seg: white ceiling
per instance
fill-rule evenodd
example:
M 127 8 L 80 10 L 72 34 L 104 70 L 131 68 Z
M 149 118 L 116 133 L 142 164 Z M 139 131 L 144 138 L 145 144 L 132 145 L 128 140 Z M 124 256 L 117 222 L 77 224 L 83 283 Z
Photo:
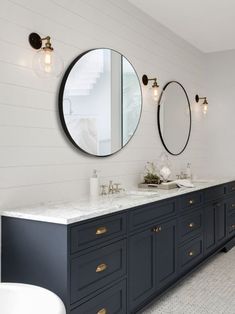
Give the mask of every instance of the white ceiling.
M 136 6 L 165 26 L 199 49 L 204 52 L 212 52 L 226 50 L 235 49 L 235 0 L 156 0 L 129 0 L 132 4 Z

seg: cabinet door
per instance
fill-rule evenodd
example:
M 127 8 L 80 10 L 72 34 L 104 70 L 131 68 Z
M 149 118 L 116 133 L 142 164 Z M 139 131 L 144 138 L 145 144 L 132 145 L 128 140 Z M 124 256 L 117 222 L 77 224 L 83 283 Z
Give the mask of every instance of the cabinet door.
M 226 212 L 226 203 L 223 201 L 206 206 L 205 211 L 205 253 L 207 253 L 213 250 L 218 246 L 224 241 L 226 240 L 227 234 Z
M 224 202 L 218 202 L 216 205 L 216 222 L 217 220 L 216 229 L 216 235 L 217 245 L 221 245 L 219 244 L 226 240 L 227 234 L 227 230 L 226 225 L 227 227 L 226 218 L 226 203 Z
M 215 208 L 213 204 L 206 206 L 205 209 L 205 242 L 204 240 L 205 246 L 205 253 L 208 253 L 216 247 L 216 213 Z
M 131 236 L 130 241 L 129 254 L 130 252 L 129 275 L 130 301 L 130 306 L 132 310 L 144 301 L 154 292 L 155 288 L 155 234 L 150 228 L 133 236 Z
M 176 224 L 175 220 L 170 222 L 159 225 L 156 229 L 157 230 L 156 235 L 156 288 L 159 289 L 164 288 L 168 284 L 175 278 L 177 274 L 176 269 Z

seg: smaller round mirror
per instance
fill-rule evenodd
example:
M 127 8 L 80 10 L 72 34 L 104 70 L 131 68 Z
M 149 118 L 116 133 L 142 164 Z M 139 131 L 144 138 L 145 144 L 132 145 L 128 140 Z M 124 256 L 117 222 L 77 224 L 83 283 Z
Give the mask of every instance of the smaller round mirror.
M 159 99 L 158 106 L 158 127 L 161 140 L 165 148 L 170 154 L 174 155 L 178 155 L 182 153 L 185 149 L 188 143 L 190 137 L 191 129 L 191 111 L 189 99 L 186 91 L 180 83 L 176 81 L 172 81 L 167 83 L 164 87 Z

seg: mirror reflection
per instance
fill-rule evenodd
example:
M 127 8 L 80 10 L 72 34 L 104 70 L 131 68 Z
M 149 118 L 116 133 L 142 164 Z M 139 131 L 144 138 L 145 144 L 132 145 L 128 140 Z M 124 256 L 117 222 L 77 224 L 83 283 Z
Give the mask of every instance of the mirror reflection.
M 98 156 L 108 156 L 118 151 L 129 142 L 137 127 L 140 118 L 142 105 L 142 98 L 140 84 L 135 70 L 128 60 L 122 54 L 110 49 L 94 49 L 76 58 L 66 73 L 61 86 L 60 95 L 60 116 L 67 135 L 73 143 L 75 145 L 87 153 Z
M 183 152 L 187 145 L 190 136 L 191 128 L 191 114 L 190 105 L 189 101 L 188 96 L 183 86 L 179 82 L 173 81 L 166 84 L 164 88 L 160 97 L 158 107 L 158 126 L 161 139 L 164 146 L 169 153 L 173 155 L 178 155 Z

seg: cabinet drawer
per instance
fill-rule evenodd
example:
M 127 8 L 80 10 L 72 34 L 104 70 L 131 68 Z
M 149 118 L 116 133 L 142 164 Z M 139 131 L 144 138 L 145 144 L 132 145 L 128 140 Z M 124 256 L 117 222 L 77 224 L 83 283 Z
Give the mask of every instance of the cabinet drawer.
M 227 187 L 227 191 L 228 195 L 230 193 L 235 193 L 235 181 L 228 183 Z
M 234 215 L 230 215 L 228 218 L 228 235 L 230 236 L 235 235 L 235 213 Z
M 202 235 L 201 237 L 189 242 L 183 246 L 179 249 L 179 262 L 180 270 L 181 272 L 186 270 L 191 267 L 201 259 L 203 255 L 203 240 Z
M 126 283 L 127 282 L 123 281 L 100 294 L 79 306 L 71 311 L 71 314 L 125 314 L 127 313 L 126 306 Z
M 126 274 L 126 239 L 106 246 L 87 253 L 71 259 L 71 303 L 73 303 L 102 287 L 113 282 L 113 281 Z
M 181 218 L 180 217 L 179 226 L 179 231 L 180 241 L 184 241 L 202 232 L 203 218 L 203 211 L 201 210 L 199 211 L 197 211 L 190 214 Z
M 111 217 L 105 218 L 100 218 L 94 221 L 86 223 L 72 227 L 70 232 L 71 244 L 71 254 L 72 254 L 86 247 L 98 244 L 110 239 L 126 234 L 126 214 L 121 214 L 119 215 L 115 215 Z
M 203 196 L 202 192 L 194 192 L 196 193 L 192 193 L 186 194 L 187 195 L 181 197 L 180 202 L 180 209 L 182 210 L 191 209 L 199 206 L 202 205 L 203 201 Z
M 227 202 L 227 208 L 229 213 L 233 213 L 234 212 L 235 214 L 235 197 L 228 199 Z
M 204 194 L 204 198 L 205 202 L 209 201 L 213 201 L 219 198 L 224 196 L 226 192 L 226 186 L 224 185 L 218 185 L 220 186 L 216 186 L 205 190 Z
M 176 214 L 176 204 L 175 200 L 171 200 L 173 201 L 158 202 L 144 205 L 139 207 L 135 209 L 130 212 L 130 228 L 133 229 L 138 228 L 144 226 L 148 224 L 152 224 L 157 219 L 162 219 L 167 218 Z

